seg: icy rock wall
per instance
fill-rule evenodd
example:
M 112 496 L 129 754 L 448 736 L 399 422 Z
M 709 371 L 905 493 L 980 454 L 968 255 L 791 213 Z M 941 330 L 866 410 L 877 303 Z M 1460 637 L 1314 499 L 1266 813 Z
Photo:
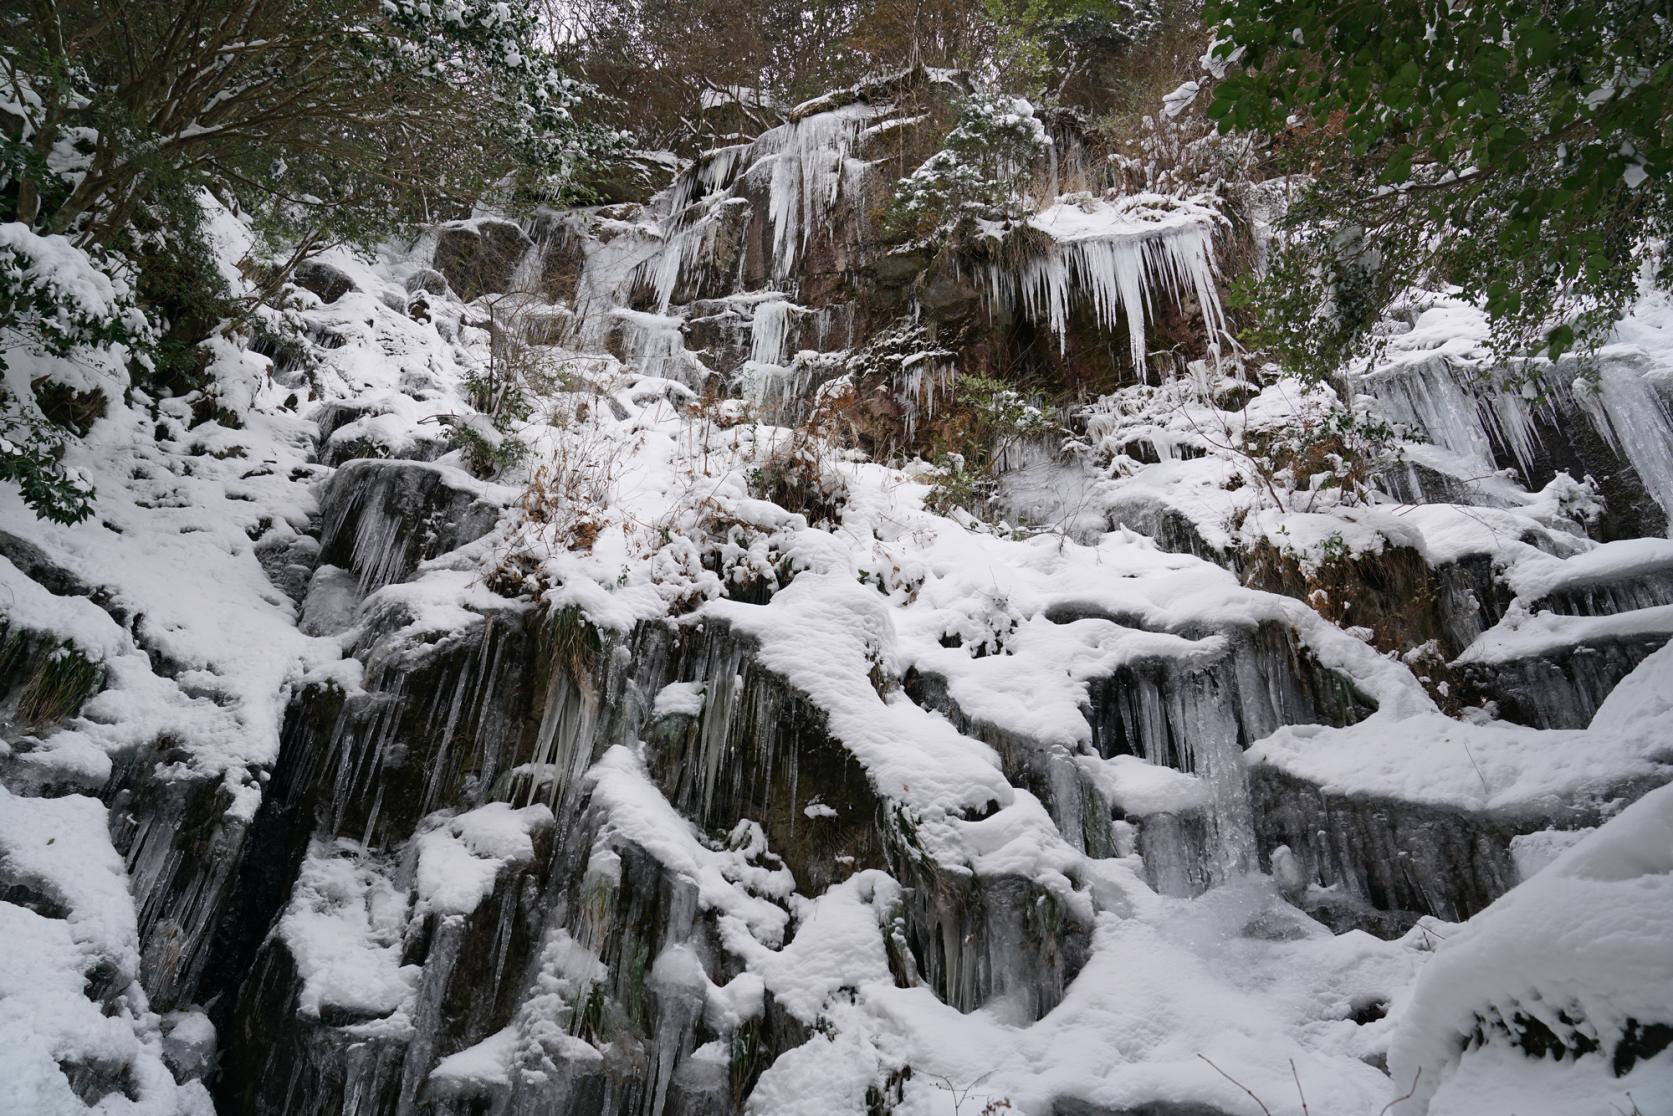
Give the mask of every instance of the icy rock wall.
M 187 748 L 163 733 L 78 789 L 103 789 L 137 912 L 81 1006 L 141 1017 L 139 972 L 156 1009 L 204 1005 L 222 1033 L 214 1087 L 223 1112 L 733 1114 L 789 1055 L 819 1060 L 839 1030 L 907 1005 L 931 1022 L 912 1041 L 1004 1027 L 986 1053 L 1031 1042 L 1036 1055 L 1066 1014 L 1131 996 L 1132 956 L 1192 957 L 1150 921 L 1163 909 L 1240 964 L 1261 934 L 1329 952 L 1350 969 L 1387 961 L 1353 935 L 1338 946 L 1287 901 L 1334 929 L 1365 928 L 1394 939 L 1422 916 L 1461 919 L 1485 908 L 1519 880 L 1515 841 L 1531 831 L 1603 822 L 1602 810 L 1495 810 L 1336 790 L 1244 753 L 1283 725 L 1353 726 L 1388 711 L 1357 686 L 1391 665 L 1306 610 L 1285 611 L 1212 570 L 1090 540 L 1098 561 L 1134 567 L 1094 583 L 1135 581 L 1155 612 L 1201 592 L 1207 621 L 1163 629 L 1122 614 L 1060 604 L 1037 615 L 1042 629 L 1095 617 L 1166 647 L 1082 678 L 1084 738 L 967 717 L 932 672 L 896 679 L 886 653 L 859 670 L 860 715 L 765 662 L 767 634 L 745 632 L 744 609 L 595 623 L 581 608 L 513 601 L 488 586 L 506 492 L 471 480 L 413 437 L 373 438 L 381 411 L 337 403 L 320 414 L 318 538 L 278 539 L 268 557 L 276 591 L 313 572 L 298 626 L 347 653 L 322 674 L 292 679 L 277 759 L 240 783 L 197 774 Z M 472 328 L 446 293 L 488 284 L 572 304 L 545 308 L 519 336 L 532 344 L 575 344 L 564 359 L 628 370 L 588 404 L 624 417 L 642 396 L 681 414 L 699 390 L 738 388 L 766 412 L 793 415 L 869 323 L 826 279 L 850 268 L 856 202 L 876 181 L 863 156 L 874 105 L 821 104 L 752 144 L 709 155 L 656 205 L 612 207 L 524 232 L 506 222 L 466 222 L 407 291 L 431 295 L 450 344 Z M 1054 329 L 1069 329 L 1071 300 L 1092 298 L 1099 325 L 1139 343 L 1157 294 L 1196 306 L 1214 332 L 1212 227 L 1195 219 L 1122 238 L 1103 226 L 1065 237 L 1008 293 Z M 1387 392 L 1449 448 L 1487 466 L 1508 456 L 1537 474 L 1552 429 L 1570 420 L 1547 396 L 1493 406 L 1425 369 Z M 1589 646 L 1480 661 L 1508 712 L 1540 724 L 1581 724 L 1657 640 L 1619 660 Z M 974 758 L 984 781 L 939 814 L 902 784 L 885 794 L 868 762 L 921 744 L 900 726 L 943 735 L 950 766 Z M 1649 564 L 1631 576 L 1565 581 L 1524 601 L 1570 619 L 1653 611 L 1673 603 L 1666 572 Z M 1659 492 L 1658 412 L 1607 374 L 1587 430 Z M 1447 564 L 1453 645 L 1470 643 L 1510 608 L 1490 555 L 1472 553 Z M 915 624 L 890 588 L 856 590 L 844 550 L 822 584 L 841 626 Z M 1132 513 L 1163 544 L 1237 566 L 1172 509 L 1155 502 Z M 1324 1023 L 1356 1073 L 1382 1052 L 1347 998 Z M 49 922 L 66 906 L 8 859 L 0 872 L 10 906 Z M 920 517 L 907 530 L 1015 559 L 1026 544 Z M 892 1051 L 859 1047 L 871 1110 L 905 1088 Z M 137 1086 L 79 1053 L 63 1070 L 68 1089 L 93 1098 Z M 1024 1101 L 1027 1112 L 1155 1111 L 1133 1095 L 1081 1102 L 1066 1091 Z M 941 367 L 918 361 L 892 386 L 928 408 Z M 1150 432 L 1127 442 L 1142 459 L 1179 464 L 1202 458 Z M 793 527 L 801 562 L 829 561 L 836 533 Z M 1328 667 L 1298 640 L 1323 624 L 1340 643 Z M 765 605 L 783 588 L 763 580 L 720 603 Z M 1196 1064 L 1184 1045 L 1130 1065 Z M 856 984 L 909 994 L 878 1012 Z M 1108 1049 L 1171 1029 L 1124 1025 Z M 199 686 L 198 673 L 157 653 L 157 667 Z M 1166 1079 L 1143 1095 L 1208 1095 Z M 865 754 L 833 724 L 876 732 Z M 817 949 L 834 923 L 840 972 Z M 8 781 L 29 762 L 21 748 L 5 756 Z M 102 825 L 98 803 L 62 804 Z M 1187 1099 L 1168 1110 L 1222 1111 Z
M 623 644 L 560 612 L 539 621 L 514 610 L 434 645 L 410 646 L 400 622 L 381 624 L 367 648 L 367 693 L 343 700 L 312 692 L 299 699 L 269 793 L 253 824 L 261 854 L 244 862 L 239 896 L 217 939 L 219 956 L 200 992 L 227 981 L 222 1020 L 228 1036 L 219 1094 L 230 1111 L 408 1112 L 429 1098 L 446 1108 L 492 1094 L 513 1111 L 664 1112 L 689 1091 L 691 1111 L 734 1112 L 752 1077 L 804 1034 L 769 1005 L 744 1037 L 718 1038 L 747 1047 L 748 1058 L 715 1068 L 693 1051 L 718 1039 L 697 998 L 667 985 L 672 955 L 694 951 L 697 987 L 727 984 L 737 972 L 690 880 L 590 806 L 585 773 L 613 741 L 644 735 L 661 792 L 698 826 L 814 893 L 867 866 L 884 866 L 907 885 L 896 937 L 899 980 L 924 983 L 960 1011 L 999 1001 L 1020 1021 L 1038 1019 L 1058 1001 L 1085 958 L 1090 927 L 1027 877 L 976 878 L 940 865 L 915 846 L 907 823 L 876 795 L 851 756 L 828 737 L 821 712 L 752 661 L 750 644 L 714 621 L 695 627 L 646 624 Z M 518 869 L 496 875 L 489 898 L 461 917 L 425 915 L 411 863 L 436 815 L 502 800 L 556 808 L 550 843 Z M 540 1034 L 530 1013 L 543 977 L 533 955 L 558 936 L 596 959 L 591 979 L 545 1007 L 560 1030 L 539 1049 L 553 1072 L 508 1076 L 504 1087 L 475 1080 L 426 1084 L 442 1056 L 489 1040 L 509 1026 Z M 320 1003 L 310 993 L 310 969 L 346 935 L 354 949 L 384 955 L 391 992 Z M 287 927 L 306 915 L 332 931 L 263 934 L 272 919 Z M 335 874 L 363 881 L 347 893 L 317 883 Z M 395 920 L 379 932 L 377 893 Z M 684 700 L 653 702 L 672 685 Z
M 1365 377 L 1363 384 L 1393 420 L 1416 429 L 1431 442 L 1470 461 L 1483 475 L 1513 467 L 1530 490 L 1540 488 L 1562 470 L 1578 479 L 1591 474 L 1600 484 L 1609 511 L 1601 529 L 1604 538 L 1666 533 L 1673 510 L 1673 395 L 1664 382 L 1651 378 L 1639 361 L 1605 354 L 1591 380 L 1570 362 L 1554 369 L 1535 365 L 1516 374 L 1438 356 L 1412 361 Z M 1498 378 L 1526 381 L 1520 390 L 1504 388 Z
M 334 472 L 324 499 L 328 510 L 322 531 L 320 561 L 347 569 L 355 575 L 362 595 L 411 576 L 420 561 L 451 550 L 486 533 L 498 518 L 501 507 L 483 499 L 481 486 L 459 471 L 406 460 L 356 459 Z

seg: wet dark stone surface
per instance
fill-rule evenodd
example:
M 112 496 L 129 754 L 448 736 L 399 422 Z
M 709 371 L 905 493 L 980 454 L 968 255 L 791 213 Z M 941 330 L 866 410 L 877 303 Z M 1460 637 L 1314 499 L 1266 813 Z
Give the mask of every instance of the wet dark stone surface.
M 1665 633 L 1605 640 L 1549 652 L 1534 658 L 1466 665 L 1462 672 L 1476 690 L 1494 698 L 1500 716 L 1505 720 L 1540 728 L 1585 728 L 1614 687 L 1639 664 L 1668 641 Z
M 298 266 L 292 276 L 294 282 L 299 286 L 315 294 L 326 304 L 333 303 L 356 288 L 353 279 L 339 268 L 320 260 L 308 260 Z
M 460 225 L 444 226 L 439 230 L 433 263 L 434 269 L 442 274 L 463 302 L 471 302 L 483 294 L 507 292 L 518 265 L 533 243 L 520 226 L 510 221 L 486 219 Z
M 353 570 L 366 592 L 410 577 L 420 563 L 481 537 L 492 529 L 503 509 L 478 495 L 480 490 L 468 484 L 461 474 L 419 461 L 356 459 L 335 471 L 322 499 L 322 531 L 319 562 Z
M 1328 794 L 1267 764 L 1252 768 L 1250 780 L 1262 866 L 1269 870 L 1272 850 L 1285 844 L 1297 855 L 1314 884 L 1337 889 L 1379 911 L 1434 915 L 1448 921 L 1461 921 L 1484 908 L 1519 880 L 1509 850 L 1510 839 L 1529 826 L 1460 810 L 1383 799 Z M 1351 911 L 1339 905 L 1326 924 L 1343 925 L 1351 916 Z M 1372 929 L 1393 937 L 1400 924 L 1379 919 Z

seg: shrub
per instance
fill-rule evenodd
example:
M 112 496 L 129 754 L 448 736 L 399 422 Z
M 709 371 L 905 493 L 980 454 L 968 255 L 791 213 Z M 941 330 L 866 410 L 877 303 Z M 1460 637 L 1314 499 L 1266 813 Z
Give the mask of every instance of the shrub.
M 498 429 L 490 422 L 477 415 L 452 416 L 446 427 L 448 441 L 463 454 L 467 467 L 474 475 L 486 479 L 499 476 L 527 460 L 531 451 L 527 443 Z
M 1375 478 L 1398 457 L 1403 431 L 1360 404 L 1345 404 L 1333 395 L 1318 392 L 1299 402 L 1288 422 L 1244 431 L 1238 450 L 1261 490 L 1281 508 L 1291 508 L 1296 493 L 1308 492 L 1307 511 L 1320 502 L 1351 505 L 1368 501 Z
M 898 182 L 885 215 L 885 229 L 897 239 L 922 240 L 981 221 L 1015 220 L 1030 209 L 1022 192 L 1036 160 L 1046 151 L 1051 141 L 1027 100 L 981 89 L 966 98 L 955 126 L 938 149 L 911 174 Z
M 830 467 L 829 450 L 822 440 L 804 430 L 798 430 L 782 445 L 774 449 L 750 474 L 750 489 L 753 495 L 803 515 L 812 527 L 835 526 L 840 520 L 842 510 L 847 501 L 848 491 L 845 479 Z
M 14 222 L 0 225 L 0 341 L 41 355 L 67 357 L 122 345 L 147 356 L 153 350 L 151 325 L 136 307 L 127 285 L 109 273 L 108 264 L 79 250 L 61 236 L 41 236 Z M 89 517 L 94 491 L 84 477 L 61 462 L 71 429 L 52 420 L 34 396 L 38 389 L 54 413 L 73 423 L 84 417 L 56 405 L 68 397 L 86 395 L 48 380 L 37 380 L 38 387 L 17 396 L 0 393 L 0 479 L 19 485 L 25 503 L 37 516 L 70 525 Z M 7 367 L 0 356 L 0 373 Z
M 929 508 L 944 513 L 956 507 L 980 516 L 998 487 L 1000 477 L 1013 462 L 1014 452 L 1025 442 L 1051 435 L 1060 428 L 1050 412 L 1008 384 L 993 378 L 957 373 L 950 397 L 930 424 L 933 452 L 940 473 L 927 501 Z
M 1655 243 L 1673 233 L 1673 65 L 1673 28 L 1662 5 L 1652 3 L 1391 5 L 1375 0 L 1348 0 L 1325 11 L 1307 0 L 1212 0 L 1204 14 L 1218 28 L 1209 63 L 1224 73 L 1207 110 L 1223 129 L 1279 135 L 1294 165 L 1314 177 L 1297 223 L 1333 218 L 1363 231 L 1379 304 L 1388 305 L 1414 283 L 1455 285 L 1484 304 L 1494 322 L 1494 338 L 1504 352 L 1544 349 L 1554 358 L 1572 346 L 1598 344 L 1636 294 L 1639 271 L 1654 269 L 1661 285 L 1673 284 L 1673 257 L 1655 258 Z

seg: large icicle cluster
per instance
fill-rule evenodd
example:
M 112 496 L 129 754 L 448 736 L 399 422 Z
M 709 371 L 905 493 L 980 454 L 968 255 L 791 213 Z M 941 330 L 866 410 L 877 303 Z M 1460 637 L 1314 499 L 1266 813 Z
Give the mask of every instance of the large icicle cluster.
M 1147 322 L 1156 316 L 1158 295 L 1196 304 L 1213 351 L 1217 351 L 1225 325 L 1217 289 L 1218 269 L 1212 240 L 1221 218 L 1204 203 L 1154 195 L 1132 195 L 1113 200 L 1066 197 L 1026 219 L 1028 227 L 1046 235 L 1045 247 L 1019 267 L 990 263 L 988 276 L 992 298 L 1019 306 L 1030 318 L 1047 323 L 1062 346 L 1067 344 L 1071 303 L 1079 297 L 1088 300 L 1096 322 L 1106 329 L 1126 328 L 1133 366 L 1142 371 L 1147 365 Z

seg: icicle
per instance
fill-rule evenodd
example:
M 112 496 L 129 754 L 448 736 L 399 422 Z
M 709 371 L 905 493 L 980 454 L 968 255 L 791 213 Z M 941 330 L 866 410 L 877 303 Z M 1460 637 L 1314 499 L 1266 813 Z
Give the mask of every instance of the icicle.
M 524 252 L 514 270 L 509 283 L 509 291 L 516 293 L 530 293 L 538 289 L 544 263 L 545 245 L 535 242 Z
M 643 312 L 617 308 L 611 312 L 613 318 L 627 327 L 625 362 L 636 366 L 643 374 L 677 381 L 698 389 L 712 373 L 696 356 L 685 349 L 681 319 Z
M 855 169 L 847 155 L 862 125 L 878 111 L 864 104 L 855 104 L 788 123 L 765 134 L 756 141 L 756 148 L 777 148 L 772 158 L 768 216 L 771 224 L 774 274 L 781 278 L 791 274 L 802 249 L 821 220 L 827 218 L 840 197 L 858 195 L 858 189 L 847 181 Z
M 1584 390 L 1575 392 L 1595 425 L 1614 449 L 1631 463 L 1645 489 L 1669 517 L 1669 534 L 1673 536 L 1673 404 L 1643 373 L 1626 362 L 1611 360 L 1603 364 L 1595 392 Z
M 752 318 L 751 347 L 751 360 L 762 365 L 784 365 L 787 346 L 792 305 L 780 296 L 756 303 Z
M 934 353 L 917 353 L 902 359 L 900 368 L 893 377 L 894 398 L 901 408 L 905 435 L 909 442 L 913 439 L 920 419 L 934 418 L 937 397 L 948 389 L 954 370 L 952 366 L 936 360 Z
M 1126 325 L 1133 365 L 1143 373 L 1146 366 L 1146 320 L 1154 316 L 1153 300 L 1158 293 L 1183 302 L 1188 295 L 1197 301 L 1214 352 L 1226 325 L 1217 290 L 1218 266 L 1214 255 L 1212 218 L 1205 214 L 1165 222 L 1127 218 L 1112 222 L 1106 214 L 1080 214 L 1103 220 L 1077 223 L 1088 228 L 1071 236 L 1057 235 L 1058 211 L 1075 207 L 1056 206 L 1029 222 L 1035 227 L 1054 235 L 1049 247 L 1019 268 L 991 264 L 989 271 L 990 298 L 1019 305 L 1028 318 L 1048 323 L 1063 349 L 1066 345 L 1070 297 L 1081 292 L 1089 298 L 1097 322 L 1106 329 Z

